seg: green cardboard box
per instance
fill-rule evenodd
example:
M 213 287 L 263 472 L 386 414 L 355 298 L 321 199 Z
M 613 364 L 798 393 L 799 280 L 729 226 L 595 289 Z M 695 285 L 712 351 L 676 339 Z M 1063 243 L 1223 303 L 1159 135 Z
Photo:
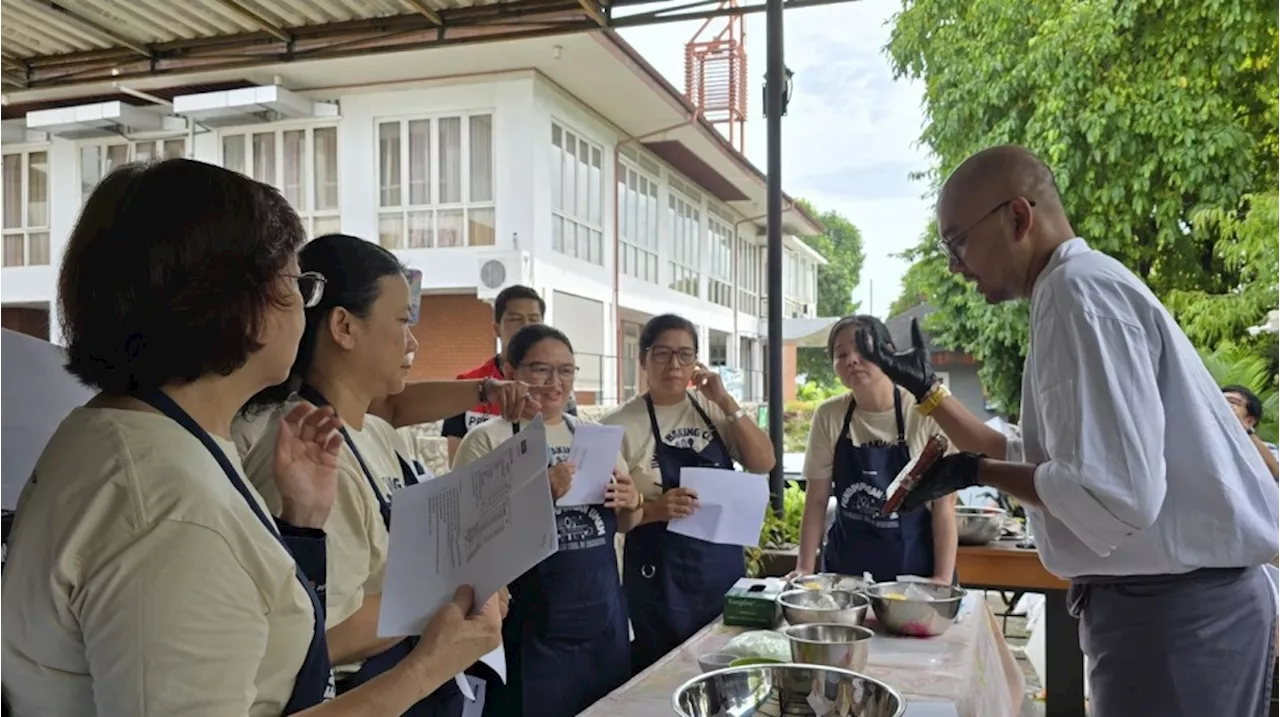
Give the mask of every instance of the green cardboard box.
M 785 588 L 785 582 L 776 578 L 755 579 L 743 578 L 738 580 L 725 596 L 723 616 L 724 625 L 761 629 L 774 629 L 780 621 L 781 611 L 775 600 Z

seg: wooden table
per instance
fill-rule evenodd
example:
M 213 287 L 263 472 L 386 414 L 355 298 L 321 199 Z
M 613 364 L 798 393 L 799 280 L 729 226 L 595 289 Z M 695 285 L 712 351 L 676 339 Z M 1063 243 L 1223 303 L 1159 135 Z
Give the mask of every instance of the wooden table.
M 1045 717 L 1086 717 L 1083 656 L 1080 648 L 1078 621 L 1068 614 L 1066 592 L 1070 583 L 1048 573 L 1035 550 L 1018 548 L 1013 543 L 1004 541 L 985 546 L 960 546 L 957 555 L 957 571 L 963 587 L 987 590 L 1017 590 L 1043 593 L 1046 599 L 1044 609 L 1045 628 L 1046 704 Z

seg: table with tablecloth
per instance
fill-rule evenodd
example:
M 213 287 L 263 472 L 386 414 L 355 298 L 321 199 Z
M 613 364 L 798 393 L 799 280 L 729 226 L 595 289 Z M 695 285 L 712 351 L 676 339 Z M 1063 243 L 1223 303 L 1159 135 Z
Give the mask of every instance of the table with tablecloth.
M 1023 701 L 1024 685 L 1022 673 L 980 591 L 966 596 L 959 621 L 941 636 L 926 639 L 891 637 L 879 630 L 871 645 L 869 661 L 865 673 L 898 689 L 911 701 L 952 704 L 958 717 L 1015 717 Z M 725 626 L 718 620 L 584 712 L 581 717 L 658 717 L 673 714 L 670 700 L 679 686 L 700 673 L 697 656 L 717 651 L 745 629 Z

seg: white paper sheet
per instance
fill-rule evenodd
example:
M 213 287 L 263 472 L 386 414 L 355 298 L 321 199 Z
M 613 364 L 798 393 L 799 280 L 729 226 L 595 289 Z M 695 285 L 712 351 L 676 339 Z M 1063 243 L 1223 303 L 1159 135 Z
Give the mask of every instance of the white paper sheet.
M 768 483 L 766 476 L 719 469 L 686 467 L 681 470 L 680 485 L 696 492 L 701 506 L 692 515 L 668 522 L 668 531 L 720 544 L 757 546 L 769 499 Z
M 557 550 L 553 502 L 546 470 L 547 451 L 545 427 L 540 417 L 478 461 L 430 481 L 401 489 L 394 494 L 387 564 L 378 628 L 379 637 L 419 635 L 433 614 L 450 601 L 458 585 L 473 585 L 478 605 Z M 502 648 L 486 655 L 483 661 L 506 679 Z
M 613 479 L 613 473 L 620 452 L 625 429 L 621 426 L 590 424 L 577 424 L 567 461 L 574 463 L 575 471 L 570 488 L 556 503 L 561 506 L 595 505 L 604 504 L 606 488 Z
M 4 510 L 14 510 L 20 494 L 46 444 L 61 422 L 74 408 L 83 404 L 93 397 L 94 393 L 63 368 L 67 356 L 61 347 L 5 328 L 2 333 L 3 376 L 3 439 L 2 500 Z

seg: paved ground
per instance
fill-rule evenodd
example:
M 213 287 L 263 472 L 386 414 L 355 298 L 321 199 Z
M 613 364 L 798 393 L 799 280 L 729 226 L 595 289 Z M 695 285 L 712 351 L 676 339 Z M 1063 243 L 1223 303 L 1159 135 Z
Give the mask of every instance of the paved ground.
M 1026 658 L 1023 650 L 1029 636 L 1026 629 L 1026 616 L 1009 617 L 1005 620 L 999 616 L 1009 609 L 999 595 L 993 592 L 988 594 L 988 603 L 992 611 L 997 617 L 997 623 L 1005 622 L 1005 637 L 1012 650 L 1023 673 L 1026 683 L 1026 698 L 1020 717 L 1043 717 L 1044 707 L 1040 693 L 1042 686 L 1039 679 L 1030 663 Z

